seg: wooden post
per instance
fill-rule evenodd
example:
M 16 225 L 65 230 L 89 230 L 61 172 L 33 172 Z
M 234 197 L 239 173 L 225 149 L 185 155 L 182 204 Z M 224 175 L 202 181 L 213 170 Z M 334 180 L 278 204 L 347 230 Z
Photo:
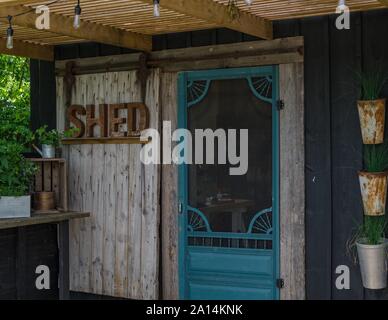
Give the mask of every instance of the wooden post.
M 69 287 L 69 220 L 58 223 L 58 234 L 59 242 L 58 240 L 59 248 L 59 300 L 70 300 Z
M 27 254 L 26 239 L 26 227 L 21 227 L 17 229 L 17 258 L 16 269 L 17 299 L 22 300 L 26 298 L 26 258 Z

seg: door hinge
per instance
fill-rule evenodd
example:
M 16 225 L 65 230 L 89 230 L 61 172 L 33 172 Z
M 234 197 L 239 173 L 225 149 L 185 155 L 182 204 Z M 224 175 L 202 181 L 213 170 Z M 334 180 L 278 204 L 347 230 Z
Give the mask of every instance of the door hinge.
M 285 107 L 285 105 L 284 100 L 279 99 L 278 101 L 277 99 L 277 108 L 279 111 L 284 109 Z
M 279 289 L 283 289 L 284 287 L 284 279 L 277 279 L 276 282 L 276 287 Z
M 183 205 L 181 201 L 179 201 L 178 208 L 179 215 L 180 214 L 182 214 L 183 210 Z

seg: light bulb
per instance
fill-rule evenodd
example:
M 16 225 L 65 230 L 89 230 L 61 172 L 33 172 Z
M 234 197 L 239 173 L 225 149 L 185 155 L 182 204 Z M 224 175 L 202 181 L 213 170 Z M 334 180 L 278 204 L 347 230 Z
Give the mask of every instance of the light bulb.
M 253 0 L 245 0 L 245 4 L 247 5 L 251 5 Z
M 8 16 L 7 18 L 9 23 L 9 26 L 7 30 L 6 47 L 8 49 L 13 49 L 13 39 L 14 31 L 12 27 L 12 16 Z
M 154 0 L 153 3 L 153 11 L 154 17 L 160 17 L 160 1 L 158 0 Z
M 82 11 L 80 6 L 78 3 L 77 6 L 75 8 L 74 25 L 73 25 L 75 29 L 78 29 L 80 27 L 81 21 L 81 11 Z
M 6 45 L 7 49 L 13 49 L 13 34 L 14 32 L 11 26 L 7 29 L 7 36 Z
M 337 10 L 342 11 L 346 10 L 347 8 L 345 1 L 346 0 L 339 0 L 339 1 L 338 5 Z

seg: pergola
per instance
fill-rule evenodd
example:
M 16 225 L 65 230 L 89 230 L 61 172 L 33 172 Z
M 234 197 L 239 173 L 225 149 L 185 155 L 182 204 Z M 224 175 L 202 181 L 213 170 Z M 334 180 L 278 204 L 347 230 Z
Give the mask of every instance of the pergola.
M 228 12 L 228 0 L 160 0 L 161 17 L 153 17 L 153 0 L 82 0 L 82 22 L 80 28 L 74 29 L 73 24 L 74 9 L 77 0 L 42 1 L 30 0 L 0 0 L 0 36 L 0 53 L 18 55 L 45 60 L 54 60 L 54 45 L 91 41 L 143 51 L 152 51 L 152 36 L 165 33 L 189 31 L 222 27 L 231 29 L 264 39 L 272 39 L 273 33 L 272 22 L 278 20 L 310 16 L 315 16 L 335 13 L 338 0 L 254 0 L 249 7 L 243 0 L 238 0 L 239 16 L 233 20 Z M 388 5 L 388 0 L 349 0 L 345 2 L 352 11 L 379 9 Z M 37 30 L 35 23 L 37 16 L 33 9 L 39 5 L 49 5 L 50 11 L 50 30 Z M 7 16 L 13 16 L 12 23 L 14 31 L 14 49 L 6 49 L 6 31 L 8 27 Z

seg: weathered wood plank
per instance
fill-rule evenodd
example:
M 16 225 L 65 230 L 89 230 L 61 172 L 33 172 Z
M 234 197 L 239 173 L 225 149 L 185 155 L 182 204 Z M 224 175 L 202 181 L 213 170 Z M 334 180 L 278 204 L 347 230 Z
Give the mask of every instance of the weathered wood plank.
M 162 166 L 162 171 L 161 208 L 161 220 L 162 232 L 161 236 L 162 246 L 162 268 L 163 286 L 162 290 L 164 299 L 170 300 L 179 298 L 178 258 L 178 195 L 178 169 L 176 165 L 167 164 Z M 177 73 L 163 73 L 161 81 L 161 87 L 162 121 L 171 121 L 171 128 L 173 132 L 177 127 L 177 95 L 177 82 L 178 78 Z
M 88 217 L 90 215 L 89 213 L 75 212 L 63 212 L 59 213 L 50 213 L 44 214 L 32 215 L 32 217 L 26 218 L 0 219 L 0 230 L 7 229 L 17 228 L 19 227 L 43 224 L 55 223 L 67 220 L 71 220 L 75 219 Z
M 149 67 L 157 67 L 172 71 L 192 70 L 198 68 L 230 67 L 228 63 L 232 64 L 231 66 L 241 66 L 274 64 L 299 62 L 303 61 L 303 37 L 293 37 L 266 41 L 257 41 L 220 45 L 204 46 L 193 48 L 188 48 L 165 50 L 153 52 L 149 54 L 147 62 Z M 82 59 L 78 59 L 74 70 L 75 74 L 82 74 L 118 71 L 123 70 L 127 71 L 139 68 L 139 53 L 122 55 Z M 69 60 L 56 61 L 56 71 L 61 76 L 64 72 L 66 64 Z
M 272 25 L 271 21 L 245 11 L 239 11 L 239 19 L 231 19 L 228 10 L 227 6 L 223 5 L 212 0 L 194 0 L 190 1 L 176 0 L 170 0 L 160 4 L 166 8 L 184 14 L 198 18 L 208 22 L 214 23 L 218 26 L 228 28 L 265 39 L 272 39 L 273 35 Z M 152 4 L 154 0 L 139 0 L 146 3 Z
M 72 207 L 78 207 L 92 212 L 91 218 L 86 221 L 71 225 L 71 236 L 74 241 L 71 245 L 71 268 L 72 290 L 128 298 L 151 299 L 158 296 L 159 203 L 159 191 L 160 175 L 158 166 L 142 167 L 140 161 L 141 145 L 117 144 L 92 144 L 66 146 L 70 153 L 65 155 L 68 158 L 71 172 L 70 177 L 70 200 Z M 135 71 L 77 76 L 72 101 L 81 105 L 106 103 L 141 102 L 140 84 Z M 152 71 L 148 84 L 147 101 L 149 105 L 152 125 L 158 128 L 160 124 L 159 111 L 159 86 L 160 70 Z M 64 95 L 60 85 L 58 95 Z M 62 111 L 63 107 L 58 106 L 57 110 Z
M 54 47 L 50 45 L 40 45 L 34 44 L 27 42 L 14 39 L 14 46 L 11 50 L 6 47 L 6 39 L 1 37 L 0 42 L 0 53 L 3 54 L 15 56 L 26 57 L 33 59 L 43 60 L 48 61 L 54 61 Z
M 284 100 L 286 108 L 280 112 L 280 228 L 281 232 L 280 239 L 280 268 L 281 276 L 285 281 L 285 287 L 281 291 L 281 300 L 298 300 L 305 299 L 305 229 L 304 222 L 305 212 L 304 147 L 304 93 L 303 64 L 289 64 L 285 65 L 280 65 L 280 85 L 280 98 Z
M 59 300 L 70 300 L 69 277 L 69 221 L 67 220 L 58 224 L 58 238 L 59 260 Z
M 160 166 L 156 164 L 154 165 L 142 165 L 144 172 L 142 177 L 144 182 L 143 196 L 142 225 L 142 238 L 141 242 L 142 248 L 142 259 L 141 278 L 143 299 L 152 300 L 158 298 L 159 294 L 159 232 L 160 210 Z M 150 128 L 157 129 L 160 133 L 160 69 L 153 69 L 148 79 L 147 85 L 146 104 L 152 117 L 150 121 Z
M 84 138 L 70 139 L 70 138 L 62 140 L 63 145 L 70 145 L 101 144 L 124 144 L 122 145 L 129 144 L 146 144 L 147 142 L 142 141 L 141 142 L 140 137 L 126 137 L 118 138 L 120 137 L 117 137 L 113 138 Z
M 143 51 L 152 51 L 152 40 L 150 36 L 144 35 L 97 23 L 92 23 L 84 20 L 76 31 L 73 26 L 73 19 L 69 17 L 60 14 L 50 13 L 50 32 L 51 32 L 79 39 L 84 39 L 131 49 L 135 49 Z M 18 5 L 13 6 L 0 7 L 0 15 L 2 16 L 13 15 L 13 24 L 26 28 L 35 29 L 36 16 L 35 12 L 30 12 L 26 11 L 25 7 Z M 49 51 L 50 52 L 41 55 L 45 58 L 53 60 L 53 51 Z M 21 12 L 26 12 L 21 16 Z
M 91 223 L 90 219 L 84 219 L 79 221 L 80 241 L 80 251 L 79 262 L 80 282 L 79 289 L 83 292 L 90 292 L 90 288 L 91 260 L 91 227 Z M 80 166 L 81 170 L 80 181 L 80 198 L 82 210 L 90 211 L 92 207 L 92 187 L 93 183 L 92 179 L 94 174 L 90 162 L 93 157 L 91 145 L 82 145 L 80 148 Z M 81 87 L 78 87 L 77 95 L 79 95 L 79 101 L 82 103 L 86 103 L 94 99 L 94 94 L 95 82 L 92 76 L 87 76 L 81 83 Z

